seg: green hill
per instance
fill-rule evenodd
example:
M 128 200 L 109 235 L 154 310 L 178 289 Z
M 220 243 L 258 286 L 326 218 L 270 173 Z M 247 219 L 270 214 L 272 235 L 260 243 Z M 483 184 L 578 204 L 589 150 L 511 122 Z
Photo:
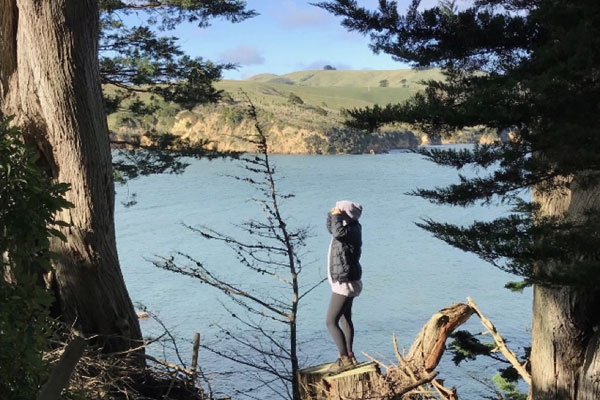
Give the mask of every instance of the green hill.
M 364 88 L 373 87 L 379 87 L 382 81 L 386 81 L 389 88 L 404 88 L 408 86 L 417 85 L 423 80 L 434 79 L 438 80 L 443 78 L 439 69 L 431 69 L 419 71 L 410 69 L 402 69 L 400 70 L 311 70 L 294 72 L 282 75 L 264 74 L 254 76 L 247 79 L 249 81 L 256 81 L 264 83 L 277 83 L 277 80 L 285 79 L 294 85 L 302 86 L 325 87 L 360 87 Z
M 305 103 L 331 109 L 362 107 L 377 104 L 383 105 L 402 101 L 423 88 L 420 82 L 429 79 L 441 79 L 442 75 L 437 69 L 418 71 L 407 69 L 403 70 L 385 70 L 379 71 L 363 70 L 359 71 L 351 70 L 316 70 L 295 72 L 283 75 L 263 74 L 254 76 L 242 81 L 224 80 L 217 83 L 215 87 L 234 94 L 241 89 L 249 94 L 253 100 L 258 99 L 263 99 L 275 102 L 286 102 L 290 92 L 302 98 Z

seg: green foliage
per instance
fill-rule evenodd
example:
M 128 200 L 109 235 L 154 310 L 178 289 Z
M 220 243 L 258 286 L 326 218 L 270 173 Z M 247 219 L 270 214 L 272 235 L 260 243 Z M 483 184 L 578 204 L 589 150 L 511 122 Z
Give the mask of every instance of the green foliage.
M 9 127 L 10 119 L 0 122 L 0 229 L 0 317 L 0 392 L 9 399 L 28 399 L 35 398 L 36 393 L 48 374 L 48 364 L 42 360 L 42 352 L 48 348 L 48 308 L 53 298 L 40 284 L 41 274 L 51 270 L 51 259 L 56 256 L 48 251 L 50 239 L 63 240 L 63 235 L 55 228 L 66 225 L 55 219 L 55 213 L 63 209 L 73 207 L 63 197 L 68 188 L 67 184 L 56 184 L 36 166 L 37 154 L 24 145 L 19 130 L 15 127 Z M 7 281 L 4 273 L 11 278 Z
M 292 104 L 296 104 L 300 105 L 304 104 L 304 101 L 298 96 L 292 92 L 290 92 L 288 98 L 288 102 Z
M 310 154 L 323 154 L 324 150 L 327 146 L 327 140 L 322 137 L 318 135 L 314 134 L 306 138 L 305 141 Z
M 212 159 L 226 156 L 234 158 L 238 157 L 240 153 L 232 152 L 217 152 L 205 149 L 209 144 L 208 140 L 193 144 L 188 140 L 172 134 L 151 131 L 140 137 L 134 137 L 125 144 L 130 147 L 119 149 L 113 160 L 113 166 L 117 172 L 114 176 L 121 183 L 143 176 L 162 173 L 181 174 L 189 164 L 187 158 L 203 158 Z
M 227 125 L 232 129 L 236 127 L 243 121 L 246 116 L 246 114 L 243 109 L 238 108 L 234 107 L 228 107 L 223 109 L 221 116 L 224 120 Z
M 0 304 L 2 304 L 0 315 L 0 345 L 3 349 L 0 353 L 0 391 L 10 399 L 21 399 L 26 400 L 34 398 L 38 390 L 46 379 L 49 373 L 49 366 L 42 358 L 42 352 L 48 349 L 47 331 L 48 325 L 48 308 L 52 300 L 50 295 L 31 280 L 27 280 L 20 276 L 20 281 L 16 286 L 0 279 Z
M 388 87 L 389 85 L 389 81 L 386 79 L 384 79 L 379 81 L 379 87 Z
M 453 339 L 448 347 L 449 350 L 453 355 L 452 361 L 457 365 L 466 360 L 475 360 L 477 356 L 484 355 L 490 356 L 496 345 L 489 343 L 482 343 L 481 341 L 468 331 L 460 330 L 452 334 L 451 337 Z
M 513 281 L 505 283 L 505 288 L 517 293 L 522 293 L 525 288 L 530 286 L 533 284 L 532 283 L 526 280 L 522 280 L 524 281 L 513 282 Z
M 107 112 L 125 111 L 131 114 L 131 120 L 144 122 L 135 126 L 135 133 L 155 135 L 154 127 L 161 132 L 169 132 L 174 122 L 174 115 L 164 115 L 166 107 L 169 113 L 177 107 L 192 108 L 198 104 L 217 101 L 223 93 L 213 87 L 213 83 L 220 78 L 223 70 L 233 68 L 234 64 L 216 64 L 198 57 L 192 58 L 183 52 L 176 37 L 163 34 L 174 29 L 181 23 L 192 22 L 201 27 L 207 27 L 212 18 L 221 17 L 235 23 L 257 15 L 254 11 L 246 9 L 245 0 L 151 0 L 141 3 L 134 0 L 100 0 L 100 17 L 101 29 L 99 50 L 100 74 L 103 85 L 112 89 L 104 91 L 104 99 Z M 115 164 L 114 168 L 126 168 L 121 177 L 131 176 L 130 170 L 182 171 L 177 167 L 172 169 L 167 163 L 178 157 L 160 157 L 143 158 L 144 165 L 129 164 L 123 161 Z M 125 17 L 134 14 L 140 22 L 138 26 L 127 26 Z M 193 155 L 201 158 L 203 150 L 200 145 Z M 121 125 L 121 134 L 134 133 L 125 127 Z M 148 162 L 157 162 L 156 167 L 149 167 Z M 133 141 L 127 144 L 132 147 L 137 144 Z M 137 158 L 129 158 L 129 162 L 135 162 Z M 167 149 L 162 148 L 163 156 Z
M 543 194 L 554 194 L 574 189 L 582 191 L 600 184 L 600 115 L 597 111 L 600 97 L 600 82 L 597 78 L 600 59 L 600 3 L 595 0 L 543 1 L 481 0 L 459 11 L 453 1 L 445 1 L 438 7 L 422 10 L 414 1 L 404 15 L 399 12 L 394 1 L 381 0 L 378 10 L 368 10 L 349 0 L 334 0 L 319 3 L 320 7 L 344 18 L 342 24 L 349 29 L 370 35 L 372 48 L 419 68 L 442 67 L 445 79 L 427 81 L 425 91 L 402 103 L 381 107 L 377 106 L 350 110 L 349 126 L 372 131 L 385 124 L 397 122 L 409 123 L 431 136 L 450 135 L 458 129 L 483 125 L 497 131 L 512 127 L 516 134 L 514 142 L 477 147 L 473 150 L 423 153 L 434 162 L 459 169 L 475 167 L 479 173 L 461 177 L 458 184 L 414 193 L 437 203 L 464 206 L 480 203 L 500 202 L 520 207 L 513 215 L 488 222 L 477 222 L 469 227 L 458 227 L 427 220 L 420 225 L 454 246 L 473 252 L 503 269 L 538 283 L 596 286 L 600 280 L 600 262 L 594 251 L 600 244 L 598 213 L 585 214 L 576 222 L 537 218 L 534 207 L 520 208 L 521 195 L 532 188 Z M 533 268 L 536 262 L 557 268 Z
M 333 127 L 326 132 L 327 141 L 327 145 L 325 149 L 326 153 L 331 154 L 359 154 L 365 152 L 368 142 L 366 136 L 359 131 L 347 128 L 343 128 Z
M 500 391 L 504 393 L 504 398 L 518 400 L 522 399 L 523 394 L 517 392 L 515 384 L 521 377 L 514 367 L 507 361 L 496 354 L 496 346 L 492 343 L 482 343 L 476 336 L 467 331 L 462 330 L 456 332 L 451 335 L 452 340 L 448 349 L 453 356 L 452 360 L 457 365 L 464 361 L 474 360 L 478 357 L 482 356 L 491 358 L 498 362 L 504 363 L 508 367 L 499 369 L 499 373 L 492 378 L 493 381 Z M 530 353 L 530 348 L 525 348 L 522 362 L 529 359 Z
M 492 379 L 497 388 L 501 391 L 503 395 L 503 399 L 508 400 L 527 400 L 527 394 L 519 392 L 514 382 L 508 381 L 507 379 L 503 378 L 501 374 L 496 374 Z

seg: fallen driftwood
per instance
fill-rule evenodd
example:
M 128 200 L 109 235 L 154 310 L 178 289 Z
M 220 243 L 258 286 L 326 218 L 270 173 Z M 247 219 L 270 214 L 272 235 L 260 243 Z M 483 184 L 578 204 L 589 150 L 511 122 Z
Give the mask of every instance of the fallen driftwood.
M 405 358 L 401 355 L 394 336 L 394 349 L 399 363 L 388 365 L 366 354 L 373 361 L 357 365 L 352 369 L 331 377 L 324 375 L 330 363 L 299 370 L 299 376 L 301 391 L 301 397 L 306 400 L 310 399 L 337 400 L 381 399 L 415 399 L 434 398 L 436 391 L 444 399 L 457 399 L 455 391 L 443 387 L 439 381 L 434 384 L 435 389 L 425 389 L 423 385 L 433 382 L 438 373 L 433 371 L 438 364 L 445 349 L 445 342 L 449 335 L 460 325 L 467 321 L 474 311 L 468 304 L 458 303 L 441 310 L 434 314 L 420 331 Z M 381 368 L 385 369 L 385 374 L 381 373 Z
M 68 384 L 72 374 L 87 346 L 87 342 L 81 336 L 75 336 L 71 342 L 66 347 L 56 366 L 54 367 L 48 380 L 42 387 L 38 393 L 37 400 L 58 400 L 62 391 Z

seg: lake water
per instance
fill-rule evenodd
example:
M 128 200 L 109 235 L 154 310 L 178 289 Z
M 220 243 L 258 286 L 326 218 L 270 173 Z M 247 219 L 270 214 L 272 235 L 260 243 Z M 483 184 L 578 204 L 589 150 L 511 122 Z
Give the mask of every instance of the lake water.
M 273 156 L 281 193 L 292 192 L 297 196 L 284 202 L 281 208 L 291 226 L 312 226 L 312 236 L 307 242 L 301 281 L 306 287 L 326 276 L 326 260 L 329 236 L 325 228 L 326 213 L 338 200 L 349 199 L 363 204 L 363 294 L 354 302 L 355 351 L 363 361 L 362 351 L 380 358 L 394 358 L 391 334 L 396 333 L 401 348 L 407 349 L 425 322 L 440 308 L 472 297 L 505 337 L 513 350 L 519 353 L 530 342 L 531 290 L 518 295 L 502 288 L 507 281 L 519 279 L 494 268 L 472 255 L 448 246 L 413 224 L 424 217 L 466 225 L 474 219 L 490 219 L 506 211 L 500 207 L 457 208 L 437 206 L 405 193 L 417 187 L 431 188 L 457 182 L 456 170 L 438 166 L 413 153 L 392 152 L 378 155 L 302 156 Z M 191 255 L 231 282 L 252 285 L 252 275 L 245 273 L 228 248 L 201 238 L 181 224 L 203 225 L 225 233 L 235 234 L 238 230 L 234 225 L 262 214 L 257 204 L 247 200 L 257 195 L 252 187 L 229 176 L 243 173 L 237 161 L 214 161 L 192 160 L 185 174 L 144 177 L 117 188 L 116 223 L 118 246 L 123 274 L 133 301 L 141 303 L 158 316 L 181 341 L 180 345 L 183 356 L 189 360 L 193 333 L 200 331 L 203 343 L 215 343 L 216 324 L 235 329 L 235 324 L 219 302 L 226 301 L 216 290 L 193 279 L 157 269 L 149 260 L 178 251 Z M 324 283 L 303 299 L 299 315 L 299 336 L 303 366 L 333 361 L 337 352 L 323 322 L 330 291 Z M 501 364 L 488 361 L 467 362 L 456 368 L 446 353 L 438 369 L 447 386 L 457 386 L 460 398 L 476 399 L 491 393 L 477 379 L 489 380 Z M 226 395 L 253 385 L 246 377 L 222 373 L 236 370 L 230 363 L 217 359 L 208 351 L 200 351 L 200 364 L 212 378 L 213 389 Z M 141 320 L 144 335 L 155 335 L 160 329 L 154 321 Z M 463 328 L 477 333 L 484 329 L 475 315 Z M 134 192 L 139 204 L 128 208 L 122 205 Z M 259 398 L 278 398 L 264 391 L 258 394 Z

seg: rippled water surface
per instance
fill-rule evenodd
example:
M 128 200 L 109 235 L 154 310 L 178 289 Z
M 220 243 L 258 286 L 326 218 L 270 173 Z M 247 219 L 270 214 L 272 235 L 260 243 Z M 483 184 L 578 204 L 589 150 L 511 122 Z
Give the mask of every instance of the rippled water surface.
M 440 308 L 472 297 L 517 352 L 530 341 L 531 289 L 517 295 L 503 288 L 507 281 L 518 279 L 496 269 L 476 257 L 446 245 L 413 224 L 425 217 L 462 224 L 476 219 L 489 219 L 506 211 L 499 207 L 454 208 L 437 206 L 406 193 L 417 187 L 435 187 L 458 181 L 456 171 L 438 166 L 413 153 L 393 152 L 379 155 L 311 156 L 273 156 L 282 193 L 290 192 L 297 195 L 282 204 L 282 213 L 288 217 L 290 226 L 312 226 L 312 236 L 307 243 L 304 269 L 300 277 L 306 287 L 324 277 L 329 239 L 325 226 L 325 214 L 338 200 L 349 199 L 363 204 L 363 294 L 354 302 L 355 352 L 366 352 L 380 358 L 393 358 L 392 334 L 396 333 L 401 347 L 408 349 L 415 335 L 430 316 Z M 227 247 L 203 239 L 185 228 L 183 224 L 207 226 L 226 233 L 236 234 L 236 225 L 252 217 L 260 218 L 261 212 L 255 203 L 247 201 L 257 193 L 249 186 L 228 176 L 242 173 L 238 162 L 193 160 L 184 174 L 146 177 L 117 188 L 116 224 L 119 253 L 124 276 L 133 301 L 141 303 L 157 315 L 180 338 L 182 355 L 189 358 L 193 332 L 201 332 L 203 343 L 213 343 L 216 324 L 230 327 L 241 335 L 220 303 L 226 300 L 215 290 L 192 279 L 158 269 L 148 260 L 181 251 L 201 260 L 220 275 L 235 283 L 252 285 L 252 274 L 245 274 Z M 330 290 L 325 283 L 304 298 L 299 317 L 299 333 L 304 366 L 335 360 L 336 350 L 323 324 Z M 442 360 L 439 370 L 447 385 L 457 387 L 461 398 L 476 399 L 490 392 L 473 378 L 490 379 L 499 363 L 469 362 L 455 368 L 448 353 Z M 207 373 L 213 373 L 213 386 L 226 395 L 231 385 L 241 390 L 251 383 L 235 375 L 219 375 L 215 373 L 231 370 L 231 365 L 203 350 L 200 362 Z M 156 322 L 141 320 L 145 335 L 155 334 L 158 330 Z M 464 326 L 475 333 L 484 329 L 474 317 Z M 120 203 L 131 199 L 132 192 L 137 194 L 138 205 L 127 208 Z M 272 398 L 268 392 L 262 392 L 262 398 Z

